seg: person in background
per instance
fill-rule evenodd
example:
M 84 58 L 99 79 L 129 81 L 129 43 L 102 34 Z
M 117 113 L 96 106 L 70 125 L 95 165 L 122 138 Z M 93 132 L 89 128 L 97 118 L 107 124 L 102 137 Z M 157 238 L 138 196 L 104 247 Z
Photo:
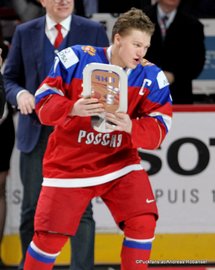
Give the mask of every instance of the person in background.
M 40 0 L 10 0 L 12 3 L 15 10 L 21 21 L 21 22 L 25 22 L 27 21 L 38 17 L 44 15 L 45 12 L 40 3 Z
M 200 19 L 204 18 L 208 18 L 215 19 L 215 1 L 213 0 L 183 0 L 181 1 L 181 5 L 180 7 L 187 13 L 191 14 Z
M 147 269 L 158 213 L 156 203 L 147 174 L 141 165 L 141 160 L 138 154 L 138 148 L 149 149 L 157 149 L 164 139 L 171 125 L 172 107 L 168 81 L 161 69 L 144 59 L 146 52 L 150 45 L 151 36 L 154 30 L 154 25 L 146 15 L 139 9 L 133 8 L 117 18 L 112 31 L 112 46 L 107 48 L 84 45 L 71 46 L 59 52 L 49 73 L 36 92 L 36 112 L 42 124 L 56 126 L 49 139 L 43 162 L 43 182 L 37 206 L 35 217 L 35 233 L 28 249 L 24 266 L 24 270 L 51 270 L 58 255 L 70 236 L 75 234 L 82 215 L 92 198 L 100 196 L 108 207 L 116 223 L 124 232 L 125 238 L 123 242 L 121 254 L 121 270 L 143 270 Z M 83 98 L 83 73 L 85 66 L 91 63 L 112 64 L 120 67 L 122 71 L 128 76 L 128 88 L 126 89 L 128 96 L 128 112 L 105 112 L 103 98 L 99 99 L 93 95 Z M 105 116 L 108 131 L 100 132 L 93 129 L 91 117 L 96 116 L 101 113 Z M 109 81 L 108 71 L 105 80 Z
M 23 263 L 27 248 L 32 238 L 34 230 L 34 218 L 35 210 L 42 182 L 42 162 L 49 135 L 53 131 L 53 127 L 41 124 L 38 119 L 35 113 L 35 99 L 34 95 L 36 90 L 47 75 L 55 57 L 57 52 L 62 49 L 75 44 L 87 44 L 99 46 L 107 46 L 109 43 L 104 27 L 99 23 L 73 14 L 74 4 L 74 0 L 40 0 L 41 4 L 46 11 L 46 15 L 18 25 L 13 36 L 12 43 L 9 52 L 4 74 L 6 97 L 11 104 L 19 109 L 19 116 L 17 132 L 17 146 L 20 151 L 20 174 L 23 187 L 23 196 L 21 212 L 20 235 L 23 259 L 18 269 L 23 269 Z M 92 214 L 92 206 L 90 202 L 81 221 L 77 234 L 72 239 L 72 264 L 71 269 L 76 270 L 83 269 L 92 270 L 94 263 L 94 246 L 95 224 Z
M 5 104 L 5 93 L 2 74 L 0 71 L 0 118 L 2 118 L 4 110 Z M 2 66 L 2 56 L 1 58 L 2 49 L 0 49 L 0 69 Z
M 0 26 L 0 65 L 1 69 L 0 76 L 0 245 L 2 242 L 6 218 L 7 209 L 6 194 L 6 186 L 7 178 L 10 168 L 10 162 L 15 140 L 15 132 L 13 118 L 14 111 L 9 103 L 5 102 L 5 97 L 3 79 L 2 73 L 4 68 L 5 61 L 7 57 L 8 49 L 8 45 L 5 44 L 3 35 Z M 4 264 L 1 259 L 1 253 L 0 255 L 0 265 Z
M 204 67 L 205 59 L 204 29 L 202 23 L 190 15 L 184 13 L 179 7 L 181 0 L 158 0 L 156 4 L 149 8 L 144 10 L 146 13 L 155 24 L 155 31 L 152 37 L 151 45 L 147 53 L 146 58 L 154 63 L 163 69 L 170 83 L 170 88 L 173 101 L 173 104 L 192 104 L 194 101 L 194 96 L 192 90 L 192 80 L 198 77 Z

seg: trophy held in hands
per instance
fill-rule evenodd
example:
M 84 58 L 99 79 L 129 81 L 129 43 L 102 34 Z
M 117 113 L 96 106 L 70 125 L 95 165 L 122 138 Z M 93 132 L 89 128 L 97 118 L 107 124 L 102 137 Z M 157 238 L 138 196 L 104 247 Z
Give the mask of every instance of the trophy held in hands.
M 83 75 L 83 97 L 87 98 L 89 97 L 93 97 L 97 98 L 100 102 L 104 104 L 105 112 L 99 114 L 91 117 L 92 125 L 95 130 L 99 132 L 111 132 L 111 130 L 107 129 L 106 126 L 105 111 L 110 113 L 121 112 L 127 112 L 127 75 L 125 71 L 121 67 L 114 65 L 98 63 L 90 63 L 84 68 Z

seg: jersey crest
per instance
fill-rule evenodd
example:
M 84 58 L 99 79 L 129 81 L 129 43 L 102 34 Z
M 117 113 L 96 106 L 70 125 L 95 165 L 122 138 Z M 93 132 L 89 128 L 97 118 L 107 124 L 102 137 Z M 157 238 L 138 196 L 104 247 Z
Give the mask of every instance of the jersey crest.
M 86 53 L 87 53 L 92 56 L 94 56 L 96 52 L 96 49 L 94 47 L 90 46 L 82 46 L 82 50 Z

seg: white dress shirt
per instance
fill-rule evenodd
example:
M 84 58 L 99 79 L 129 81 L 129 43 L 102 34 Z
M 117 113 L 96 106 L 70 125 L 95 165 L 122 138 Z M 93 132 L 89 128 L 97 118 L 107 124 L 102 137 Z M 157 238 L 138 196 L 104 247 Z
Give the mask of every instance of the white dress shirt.
M 50 41 L 53 46 L 54 44 L 54 43 L 58 33 L 56 27 L 55 29 L 55 25 L 58 23 L 54 22 L 46 13 L 46 22 L 45 31 L 46 35 Z M 71 15 L 64 20 L 60 22 L 59 22 L 62 26 L 62 27 L 61 31 L 64 39 L 66 35 L 67 35 L 70 29 L 71 19 L 72 21 L 72 17 Z

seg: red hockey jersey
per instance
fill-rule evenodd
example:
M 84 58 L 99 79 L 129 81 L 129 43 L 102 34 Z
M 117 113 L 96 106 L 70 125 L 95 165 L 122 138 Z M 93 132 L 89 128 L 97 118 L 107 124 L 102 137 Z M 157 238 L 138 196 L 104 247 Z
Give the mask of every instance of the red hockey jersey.
M 83 73 L 84 67 L 89 63 L 95 62 L 109 64 L 108 60 L 106 48 L 76 45 L 68 48 L 58 53 L 52 69 L 35 94 L 36 98 L 36 111 L 42 124 L 54 126 L 54 130 L 49 139 L 47 149 L 44 157 L 43 168 L 44 180 L 42 184 L 46 186 L 65 187 L 77 187 L 92 186 L 111 181 L 134 170 L 141 170 L 140 160 L 137 149 L 140 147 L 146 149 L 155 149 L 159 147 L 166 135 L 171 125 L 172 108 L 172 104 L 167 80 L 163 72 L 156 66 L 144 60 L 143 63 L 138 65 L 135 69 L 128 71 L 128 110 L 127 112 L 132 120 L 132 134 L 121 132 L 99 133 L 92 128 L 90 117 L 68 116 L 74 104 L 81 95 L 82 91 Z

